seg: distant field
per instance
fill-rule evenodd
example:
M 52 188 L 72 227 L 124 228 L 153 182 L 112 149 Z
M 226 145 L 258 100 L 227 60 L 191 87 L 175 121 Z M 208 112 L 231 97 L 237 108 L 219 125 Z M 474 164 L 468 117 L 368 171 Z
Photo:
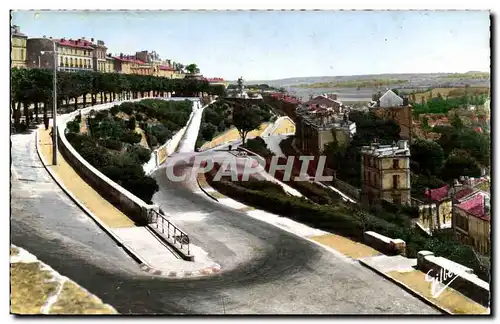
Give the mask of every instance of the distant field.
M 462 96 L 466 94 L 466 87 L 456 87 L 452 88 L 435 88 L 431 90 L 424 92 L 415 94 L 415 102 L 420 103 L 423 96 L 423 98 L 427 101 L 432 92 L 432 97 L 437 97 L 439 93 L 441 96 L 458 97 Z M 475 95 L 486 94 L 490 92 L 490 89 L 487 87 L 470 87 L 468 91 L 470 95 Z
M 302 88 L 369 88 L 378 87 L 397 84 L 403 84 L 408 83 L 408 80 L 388 79 L 374 79 L 370 80 L 359 80 L 332 82 L 324 82 L 308 84 L 304 84 L 293 86 L 291 87 Z
M 471 79 L 486 79 L 490 77 L 490 73 L 484 72 L 475 72 L 473 73 L 460 73 L 452 74 L 440 77 L 440 78 L 445 79 L 456 79 L 460 80 Z

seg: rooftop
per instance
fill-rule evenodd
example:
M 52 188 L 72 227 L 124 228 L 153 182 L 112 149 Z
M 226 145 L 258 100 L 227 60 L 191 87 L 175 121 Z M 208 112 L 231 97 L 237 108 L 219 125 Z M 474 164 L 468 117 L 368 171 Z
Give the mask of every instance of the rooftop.
M 372 143 L 370 146 L 364 146 L 360 149 L 362 153 L 371 155 L 377 157 L 404 156 L 410 156 L 410 151 L 409 146 L 407 140 L 399 140 L 398 142 L 391 145 L 382 145 L 376 142 Z
M 480 218 L 489 222 L 490 221 L 490 217 L 489 213 L 486 213 L 486 209 L 485 207 L 489 204 L 485 201 L 488 199 L 480 190 L 476 194 L 469 199 L 454 206 L 459 208 L 476 217 Z
M 429 189 L 424 192 L 424 195 L 428 198 L 433 201 L 440 201 L 448 197 L 449 187 L 449 185 L 446 185 L 439 188 L 433 189 Z
M 67 40 L 63 38 L 64 39 L 57 39 L 56 41 L 59 45 L 86 49 L 92 50 L 94 48 L 92 47 L 93 43 L 92 42 L 82 39 L 75 40 L 71 39 Z
M 133 63 L 140 64 L 144 64 L 144 62 L 136 59 L 136 57 L 131 55 L 122 55 L 124 56 L 119 56 L 113 57 L 116 59 L 120 61 Z

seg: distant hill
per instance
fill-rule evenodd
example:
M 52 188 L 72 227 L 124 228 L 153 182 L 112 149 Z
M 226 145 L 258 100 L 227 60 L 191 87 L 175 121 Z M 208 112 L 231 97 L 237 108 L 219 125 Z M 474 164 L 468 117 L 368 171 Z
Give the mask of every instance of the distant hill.
M 349 76 L 326 76 L 304 77 L 295 77 L 273 80 L 245 80 L 245 84 L 267 84 L 274 87 L 295 87 L 301 85 L 305 85 L 317 83 L 336 83 L 359 82 L 377 79 L 381 79 L 404 80 L 404 87 L 411 87 L 458 86 L 462 86 L 468 83 L 472 86 L 489 86 L 490 80 L 489 72 L 470 71 L 466 73 L 414 73 L 392 74 L 353 75 Z M 229 83 L 236 83 L 236 81 L 229 81 Z

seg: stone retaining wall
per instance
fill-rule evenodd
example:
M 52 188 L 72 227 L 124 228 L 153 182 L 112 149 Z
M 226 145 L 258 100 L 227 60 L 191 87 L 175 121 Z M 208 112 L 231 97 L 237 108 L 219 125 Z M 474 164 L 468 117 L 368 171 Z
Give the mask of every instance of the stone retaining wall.
M 406 244 L 404 240 L 398 239 L 393 239 L 382 235 L 372 231 L 364 232 L 364 243 L 387 255 L 396 255 L 400 254 L 402 255 L 406 255 Z
M 87 114 L 92 110 L 99 111 L 109 109 L 114 105 L 118 105 L 124 102 L 135 102 L 143 100 L 143 98 L 130 100 L 118 101 L 89 107 L 67 114 L 58 116 L 57 128 L 58 130 L 58 144 L 61 154 L 66 158 L 69 163 L 85 181 L 95 189 L 98 193 L 128 216 L 135 222 L 140 225 L 146 225 L 148 222 L 148 210 L 153 209 L 159 211 L 157 205 L 149 205 L 110 179 L 82 158 L 80 154 L 73 148 L 65 136 L 66 124 L 80 114 Z M 176 98 L 173 100 L 184 100 L 187 98 Z M 174 98 L 169 98 L 166 100 L 171 100 Z
M 478 277 L 473 272 L 473 270 L 442 257 L 436 257 L 431 251 L 419 251 L 417 258 L 417 268 L 423 272 L 428 274 L 433 277 L 437 276 L 443 279 L 441 282 L 445 285 L 448 284 L 452 288 L 463 294 L 469 298 L 486 307 L 489 307 L 490 299 L 490 295 L 489 284 Z M 447 280 L 443 280 L 446 273 Z

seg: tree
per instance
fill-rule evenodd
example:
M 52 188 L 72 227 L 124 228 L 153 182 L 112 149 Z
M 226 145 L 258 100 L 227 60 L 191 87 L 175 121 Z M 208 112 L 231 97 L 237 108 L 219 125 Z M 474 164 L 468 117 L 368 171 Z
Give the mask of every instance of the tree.
M 422 173 L 426 175 L 436 175 L 440 172 L 443 165 L 444 159 L 444 151 L 439 144 L 433 141 L 419 139 L 413 143 L 410 148 L 411 156 L 411 160 L 415 162 L 418 166 L 418 173 Z
M 442 179 L 448 181 L 452 181 L 453 179 L 457 179 L 461 176 L 477 177 L 481 176 L 481 170 L 476 160 L 465 151 L 463 150 L 455 150 L 450 155 L 445 162 L 442 174 Z
M 190 64 L 186 66 L 186 70 L 191 74 L 198 74 L 200 71 L 196 64 L 192 63 L 193 64 Z
M 233 125 L 237 128 L 239 133 L 242 140 L 242 145 L 245 145 L 245 141 L 246 137 L 249 132 L 258 128 L 262 122 L 261 117 L 261 113 L 259 107 L 246 102 L 233 108 L 232 121 Z

